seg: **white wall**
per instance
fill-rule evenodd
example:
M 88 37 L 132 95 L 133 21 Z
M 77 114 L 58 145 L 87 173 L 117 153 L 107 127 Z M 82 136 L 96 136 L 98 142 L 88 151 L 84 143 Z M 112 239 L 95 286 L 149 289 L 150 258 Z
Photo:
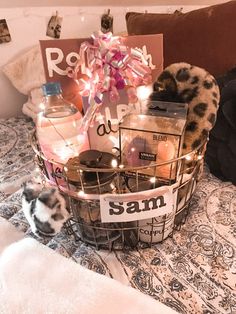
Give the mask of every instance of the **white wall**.
M 0 7 L 6 7 L 29 6 L 51 6 L 55 5 L 60 6 L 64 5 L 69 6 L 98 6 L 102 5 L 115 6 L 140 6 L 144 5 L 144 0 L 104 0 L 49 0 L 51 1 L 45 0 L 0 0 Z M 146 0 L 145 3 L 146 6 L 159 5 L 207 5 L 220 3 L 229 1 L 227 0 L 167 0 L 169 1 L 163 0 Z
M 2 66 L 15 59 L 15 57 L 34 45 L 41 39 L 49 39 L 45 34 L 48 21 L 52 13 L 58 12 L 63 18 L 61 38 L 67 38 L 84 37 L 88 36 L 94 31 L 100 29 L 100 17 L 107 7 L 103 6 L 97 6 L 87 7 L 83 6 L 75 7 L 71 6 L 65 7 L 23 7 L 22 5 L 25 1 L 16 0 L 12 1 L 0 1 L 6 4 L 18 3 L 22 7 L 14 8 L 0 8 L 0 19 L 6 18 L 12 39 L 11 43 L 1 44 L 0 48 L 0 117 L 6 117 L 20 114 L 22 105 L 26 100 L 26 96 L 19 94 L 4 75 L 1 70 Z M 131 11 L 165 12 L 172 13 L 176 9 L 180 9 L 182 5 L 163 5 L 161 6 L 135 6 L 127 7 L 109 6 L 114 17 L 114 32 L 118 33 L 126 30 L 125 19 L 125 12 Z M 184 11 L 195 9 L 200 5 L 193 5 L 191 6 L 183 6 Z M 39 3 L 43 1 L 34 1 Z

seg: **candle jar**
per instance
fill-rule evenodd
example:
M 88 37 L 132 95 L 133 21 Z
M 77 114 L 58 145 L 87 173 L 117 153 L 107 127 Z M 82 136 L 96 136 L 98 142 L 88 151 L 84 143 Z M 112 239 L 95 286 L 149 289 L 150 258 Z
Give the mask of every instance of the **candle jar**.
M 135 231 L 137 242 L 139 240 L 146 243 L 151 244 L 160 242 L 167 238 L 173 230 L 174 223 L 175 219 L 175 211 L 167 214 L 161 214 L 157 217 L 155 217 L 148 219 L 144 219 L 132 222 L 128 222 L 130 227 L 136 228 L 136 233 Z M 127 184 L 129 191 L 133 193 L 138 192 L 150 190 L 164 185 L 162 184 L 164 183 L 156 181 L 154 182 L 151 180 L 139 180 L 138 185 L 135 179 L 129 178 L 128 181 L 129 183 Z
M 145 112 L 140 114 L 130 114 L 124 117 L 119 129 L 119 139 L 121 154 L 121 162 L 124 166 L 139 167 L 144 167 L 139 170 L 139 174 L 142 174 L 147 177 L 155 177 L 173 182 L 176 180 L 177 174 L 177 162 L 169 163 L 162 165 L 158 165 L 167 162 L 180 156 L 186 120 L 187 110 L 187 105 L 182 103 L 172 103 L 153 101 Z M 129 174 L 132 174 L 132 170 Z
M 96 150 L 86 150 L 76 157 L 69 159 L 65 166 L 64 171 L 71 189 L 82 192 L 86 194 L 101 194 L 115 192 L 116 175 L 115 168 L 118 167 L 119 161 L 117 157 L 111 153 L 103 152 Z M 111 169 L 111 171 L 102 171 L 102 169 Z M 97 171 L 95 170 L 92 169 L 97 169 Z
M 100 207 L 100 195 L 107 193 L 111 194 L 117 192 L 118 179 L 115 169 L 118 165 L 118 158 L 113 154 L 96 150 L 88 150 L 83 152 L 77 157 L 69 159 L 65 166 L 64 171 L 70 190 L 75 197 L 71 198 L 70 206 L 74 218 L 79 224 L 79 233 L 81 238 L 86 242 L 96 245 L 111 243 L 120 237 L 121 233 L 117 230 L 117 224 L 105 224 L 101 222 Z M 113 167 L 115 171 L 103 172 L 102 169 L 112 169 Z M 101 169 L 101 171 L 97 171 L 92 169 Z

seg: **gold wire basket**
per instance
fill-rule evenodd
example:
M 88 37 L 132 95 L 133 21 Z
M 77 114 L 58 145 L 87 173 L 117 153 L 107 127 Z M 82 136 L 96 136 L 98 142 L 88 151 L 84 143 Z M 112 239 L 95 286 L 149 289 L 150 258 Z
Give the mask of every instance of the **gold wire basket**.
M 49 183 L 57 186 L 59 190 L 66 200 L 67 207 L 72 217 L 66 222 L 65 227 L 68 233 L 74 235 L 75 239 L 96 247 L 96 249 L 123 249 L 127 247 L 134 248 L 140 243 L 144 246 L 150 246 L 155 243 L 163 241 L 167 237 L 172 235 L 174 230 L 179 230 L 186 220 L 190 207 L 190 201 L 202 172 L 203 159 L 207 142 L 206 138 L 199 147 L 187 154 L 175 159 L 160 163 L 154 163 L 148 166 L 136 167 L 96 168 L 89 168 L 85 166 L 73 166 L 69 169 L 63 164 L 47 159 L 42 152 L 36 138 L 36 131 L 31 135 L 31 144 L 33 149 L 36 154 L 36 161 L 45 178 Z M 134 192 L 141 191 L 150 191 L 155 188 L 162 186 L 174 186 L 173 191 L 176 195 L 175 199 L 176 205 L 172 212 L 148 219 L 124 222 L 118 222 L 106 223 L 101 221 L 100 208 L 100 195 L 107 193 L 117 195 L 123 195 Z M 171 178 L 164 180 L 156 178 L 152 183 L 143 179 L 141 172 L 145 168 L 151 168 L 155 174 L 157 169 L 166 165 L 177 168 L 177 179 L 174 183 Z M 91 173 L 96 174 L 96 184 L 88 187 L 84 181 L 81 173 Z M 78 173 L 78 184 L 72 184 L 68 175 L 69 170 Z M 100 179 L 100 173 L 107 173 L 107 181 L 102 183 Z M 126 175 L 132 172 L 132 177 Z

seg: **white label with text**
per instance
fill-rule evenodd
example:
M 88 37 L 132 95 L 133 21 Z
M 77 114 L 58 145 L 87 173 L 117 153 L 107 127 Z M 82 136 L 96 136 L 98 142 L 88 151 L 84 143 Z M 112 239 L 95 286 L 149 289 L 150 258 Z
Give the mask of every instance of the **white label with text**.
M 173 194 L 173 187 L 169 186 L 165 186 L 154 189 L 135 193 L 122 194 L 118 195 L 110 194 L 106 194 L 100 195 L 101 222 L 125 222 L 146 219 L 161 216 L 175 211 L 175 198 Z

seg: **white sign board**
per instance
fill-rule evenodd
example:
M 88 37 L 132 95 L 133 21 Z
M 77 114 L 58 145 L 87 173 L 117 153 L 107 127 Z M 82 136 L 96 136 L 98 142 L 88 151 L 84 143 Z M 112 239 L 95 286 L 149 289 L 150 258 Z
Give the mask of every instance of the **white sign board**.
M 101 220 L 103 223 L 108 222 L 126 222 L 147 219 L 155 217 L 163 216 L 163 215 L 175 212 L 175 196 L 173 193 L 173 187 L 169 186 L 164 186 L 154 189 L 135 193 L 121 194 L 106 194 L 100 195 L 100 200 Z

